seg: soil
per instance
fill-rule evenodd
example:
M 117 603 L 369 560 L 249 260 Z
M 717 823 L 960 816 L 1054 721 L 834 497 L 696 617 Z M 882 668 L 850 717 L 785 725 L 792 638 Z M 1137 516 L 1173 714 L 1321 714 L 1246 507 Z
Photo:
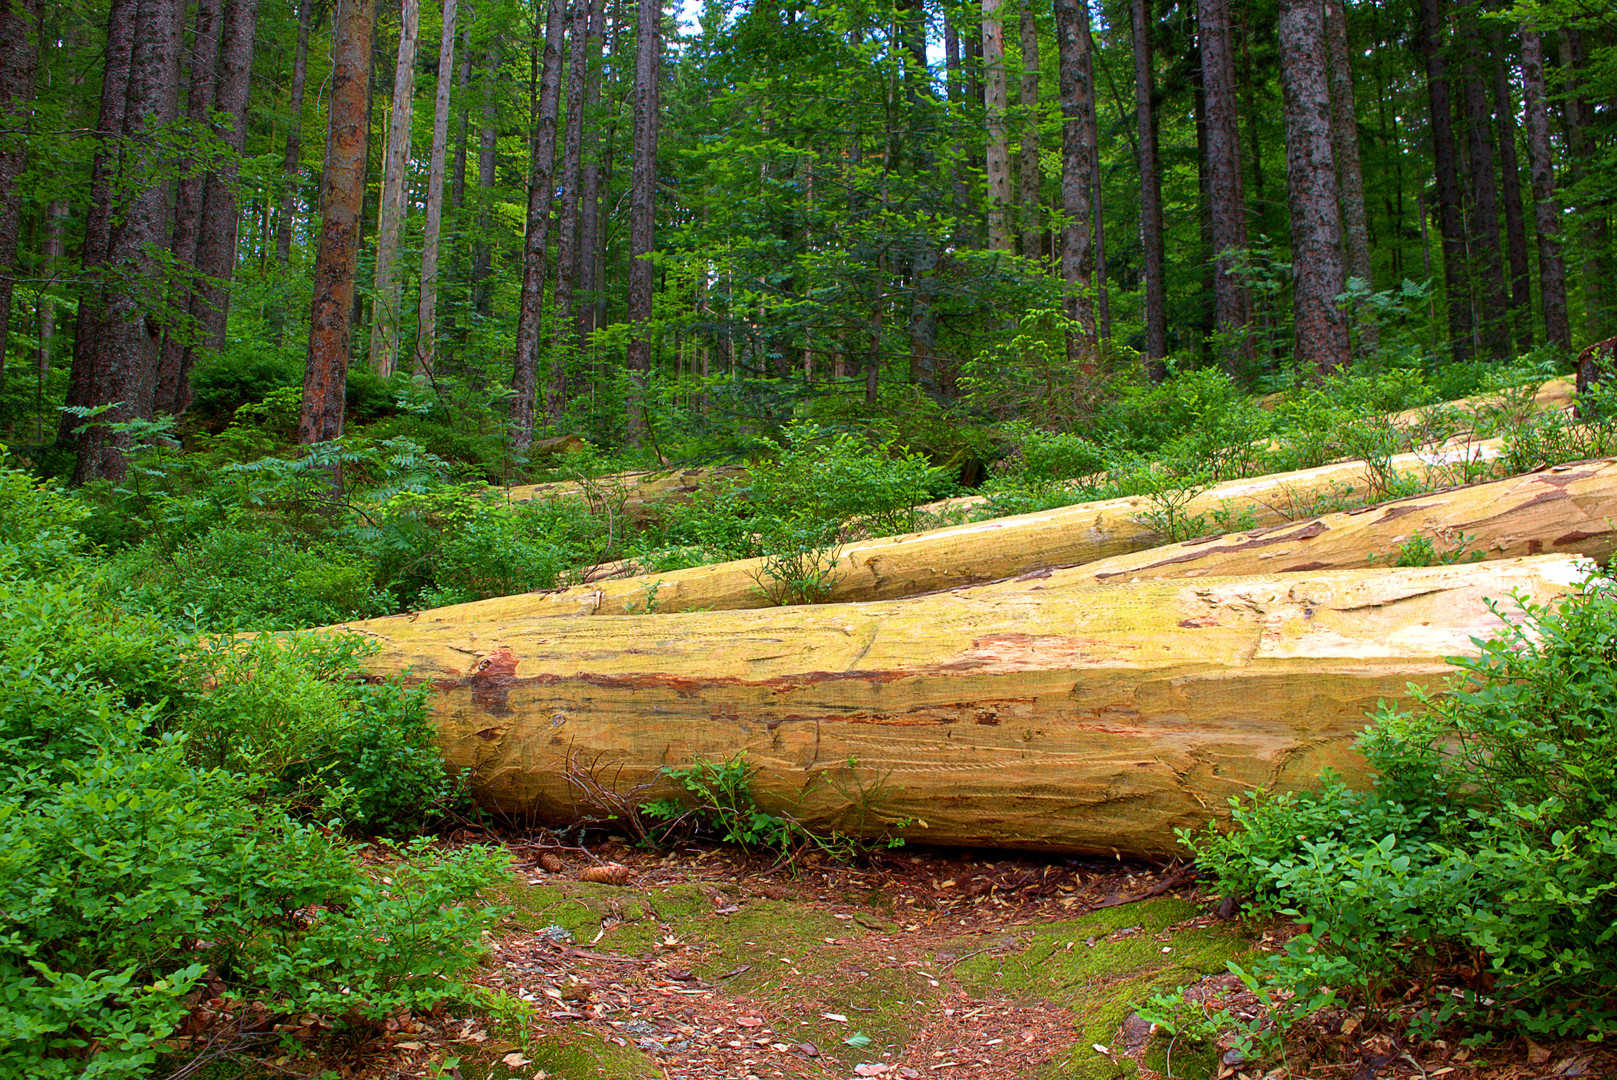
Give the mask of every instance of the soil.
M 1587 1043 L 1542 1047 L 1530 1042 L 1472 1051 L 1456 1042 L 1402 1043 L 1394 1020 L 1368 1032 L 1343 1010 L 1321 1014 L 1289 1042 L 1284 1062 L 1247 1063 L 1228 1046 L 1188 1046 L 1138 1017 L 1134 1005 L 1187 984 L 1191 999 L 1261 1018 L 1263 1005 L 1228 971 L 1227 962 L 1282 945 L 1290 930 L 1220 919 L 1220 898 L 1201 889 L 1190 869 L 976 851 L 898 849 L 849 864 L 809 855 L 781 864 L 729 847 L 691 847 L 656 855 L 615 838 L 583 849 L 540 838 L 507 841 L 517 874 L 498 901 L 512 906 L 480 978 L 484 1007 L 475 1015 L 404 1018 L 388 1034 L 327 1067 L 354 1079 L 442 1076 L 474 1080 L 849 1080 L 1107 1080 L 1117 1077 L 1247 1080 L 1293 1078 L 1472 1080 L 1617 1076 L 1617 1054 Z

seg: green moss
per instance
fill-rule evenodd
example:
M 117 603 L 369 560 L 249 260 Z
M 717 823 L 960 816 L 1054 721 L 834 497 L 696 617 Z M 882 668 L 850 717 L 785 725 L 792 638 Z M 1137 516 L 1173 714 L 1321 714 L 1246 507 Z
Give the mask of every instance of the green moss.
M 529 1080 L 541 1070 L 560 1080 L 634 1080 L 663 1075 L 663 1070 L 651 1057 L 633 1047 L 622 1047 L 585 1032 L 572 1030 L 533 1039 L 524 1054 L 532 1063 L 513 1068 L 502 1060 L 512 1050 L 508 1044 L 497 1044 L 493 1049 L 481 1048 L 474 1054 L 462 1056 L 459 1068 L 464 1080 Z
M 1183 929 L 1168 935 L 1166 929 L 1195 915 L 1194 907 L 1172 897 L 1099 911 L 1078 919 L 1029 928 L 1012 943 L 988 946 L 995 952 L 962 961 L 953 972 L 962 983 L 982 990 L 997 989 L 1032 1000 L 1044 999 L 1062 1004 L 1075 1014 L 1075 1048 L 1065 1060 L 1040 1071 L 1044 1080 L 1098 1080 L 1135 1074 L 1138 1066 L 1118 1053 L 1102 1054 L 1093 1049 L 1096 1044 L 1120 1051 L 1113 1041 L 1134 1004 L 1159 991 L 1172 989 L 1224 968 L 1226 962 L 1247 952 L 1250 945 L 1235 931 L 1226 927 Z M 984 947 L 981 938 L 958 941 L 961 953 Z

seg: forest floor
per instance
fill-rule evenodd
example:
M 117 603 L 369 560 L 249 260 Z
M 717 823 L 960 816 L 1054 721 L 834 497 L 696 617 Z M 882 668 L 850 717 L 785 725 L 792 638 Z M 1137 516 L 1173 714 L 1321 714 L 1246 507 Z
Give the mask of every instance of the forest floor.
M 1296 1078 L 1471 1080 L 1617 1076 L 1617 1053 L 1580 1043 L 1546 1048 L 1526 1041 L 1474 1050 L 1442 1041 L 1404 1046 L 1391 1023 L 1367 1032 L 1345 1011 L 1330 1010 L 1295 1030 L 1284 1061 L 1247 1064 L 1225 1047 L 1193 1047 L 1155 1031 L 1133 1009 L 1153 993 L 1193 984 L 1192 997 L 1252 1018 L 1262 1007 L 1227 970 L 1226 961 L 1283 944 L 1289 929 L 1219 919 L 1219 898 L 1199 888 L 1189 869 L 995 852 L 900 849 L 851 865 L 809 856 L 780 866 L 736 848 L 708 846 L 655 855 L 616 839 L 588 849 L 508 838 L 516 875 L 502 900 L 513 907 L 478 981 L 498 992 L 481 1016 L 410 1019 L 333 1066 L 340 1076 L 373 1079 L 438 1075 L 473 1080 L 814 1080 L 879 1077 L 889 1080 L 1107 1080 L 1114 1077 L 1273 1080 Z M 580 872 L 609 866 L 622 884 L 580 881 Z

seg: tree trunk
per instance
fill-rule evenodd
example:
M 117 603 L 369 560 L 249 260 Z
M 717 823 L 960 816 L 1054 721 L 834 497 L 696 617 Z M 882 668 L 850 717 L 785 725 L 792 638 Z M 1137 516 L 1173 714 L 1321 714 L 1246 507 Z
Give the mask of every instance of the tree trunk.
M 562 0 L 549 0 L 545 28 L 545 44 L 537 114 L 534 123 L 523 264 L 523 276 L 516 334 L 509 443 L 518 452 L 529 446 L 534 437 L 538 384 L 538 343 L 543 319 L 551 209 L 554 198 L 553 176 L 556 128 L 560 94 L 563 14 Z
M 478 174 L 479 196 L 476 223 L 477 236 L 472 246 L 471 293 L 473 310 L 479 318 L 486 320 L 492 316 L 492 289 L 490 283 L 492 268 L 492 244 L 489 237 L 492 226 L 491 211 L 496 172 L 499 129 L 498 120 L 498 98 L 495 85 L 500 69 L 500 51 L 497 45 L 487 53 L 479 134 L 479 153 Z
M 603 138 L 598 113 L 604 77 L 602 70 L 603 43 L 605 36 L 605 0 L 595 0 L 588 37 L 591 65 L 587 83 L 585 113 L 593 120 L 582 165 L 578 252 L 579 262 L 578 290 L 585 300 L 577 304 L 575 336 L 581 344 L 587 343 L 589 334 L 596 329 L 597 304 L 600 294 L 600 236 L 598 216 L 603 170 Z
M 61 266 L 65 256 L 67 224 L 70 214 L 69 206 L 65 199 L 53 199 L 46 210 L 45 238 L 42 251 L 41 273 L 44 280 L 37 311 L 37 384 L 42 388 L 45 380 L 54 365 L 54 344 L 57 316 L 57 306 L 54 294 L 61 284 Z
M 1561 213 L 1556 197 L 1554 167 L 1550 141 L 1542 42 L 1538 30 L 1525 26 L 1522 30 L 1522 74 L 1524 93 L 1524 118 L 1534 206 L 1541 298 L 1547 344 L 1570 356 L 1572 348 L 1561 240 Z
M 189 311 L 195 330 L 194 339 L 187 343 L 174 370 L 165 366 L 159 373 L 157 408 L 177 413 L 185 411 L 192 399 L 188 378 L 199 348 L 216 354 L 224 348 L 240 218 L 236 197 L 241 161 L 244 153 L 258 0 L 227 0 L 223 13 L 222 44 L 209 125 L 214 143 L 223 149 L 218 168 L 208 173 L 196 249 L 197 289 L 191 294 Z
M 122 131 L 126 111 L 138 0 L 112 0 L 108 18 L 97 129 L 101 140 L 93 159 L 88 192 L 88 205 L 80 252 L 81 278 L 69 388 L 65 404 L 70 408 L 90 407 L 100 399 L 101 353 L 105 329 L 104 306 L 110 275 L 106 264 L 114 209 L 114 182 L 118 173 Z M 63 411 L 57 442 L 72 446 L 77 454 L 86 437 L 99 438 L 93 430 L 82 436 L 75 432 L 84 421 L 72 412 Z
M 1568 150 L 1574 189 L 1589 192 L 1595 185 L 1588 177 L 1589 165 L 1596 155 L 1591 129 L 1595 111 L 1582 89 L 1587 60 L 1580 29 L 1568 26 L 1561 34 L 1561 65 L 1566 84 L 1565 110 Z M 1604 215 L 1605 208 L 1597 197 L 1585 193 L 1578 206 L 1583 234 L 1583 269 L 1581 281 L 1584 298 L 1584 330 L 1590 339 L 1601 339 L 1608 333 L 1606 322 L 1609 316 L 1605 253 L 1609 243 L 1609 232 Z
M 1011 199 L 1009 140 L 1007 126 L 1008 95 L 1003 23 L 1000 12 L 1002 0 L 981 0 L 982 20 L 981 28 L 983 67 L 985 76 L 986 170 L 988 205 L 988 245 L 990 250 L 1007 253 L 1014 251 L 1009 218 Z
M 430 155 L 414 364 L 414 372 L 430 376 L 433 372 L 436 353 L 436 309 L 438 282 L 439 245 L 445 181 L 450 103 L 454 66 L 454 45 L 458 0 L 443 0 L 443 22 L 437 71 L 433 138 Z
M 1214 302 L 1220 364 L 1229 372 L 1249 369 L 1255 360 L 1250 330 L 1251 308 L 1249 288 L 1236 265 L 1247 245 L 1238 120 L 1239 106 L 1228 15 L 1229 0 L 1198 0 L 1198 21 L 1207 116 L 1208 184 L 1214 260 Z
M 195 293 L 201 283 L 188 275 L 195 271 L 208 174 L 193 160 L 182 160 L 172 218 L 170 248 L 176 270 L 189 277 L 179 284 L 177 307 L 187 314 L 168 328 L 162 343 L 157 380 L 156 409 L 162 412 L 177 413 L 175 398 L 179 383 L 179 374 L 186 351 L 195 342 L 198 330 L 191 316 Z M 190 81 L 186 113 L 187 120 L 197 132 L 210 129 L 210 116 L 215 104 L 219 52 L 223 26 L 220 0 L 197 0 L 190 58 Z
M 1339 204 L 1330 122 L 1321 5 L 1315 0 L 1281 0 L 1279 23 L 1280 56 L 1286 130 L 1288 199 L 1294 266 L 1294 360 L 1325 376 L 1350 363 L 1346 318 L 1334 299 L 1345 290 Z
M 628 280 L 628 320 L 632 325 L 627 361 L 630 382 L 627 409 L 627 436 L 638 447 L 649 432 L 644 403 L 650 368 L 651 339 L 648 332 L 653 306 L 653 252 L 660 102 L 659 84 L 661 0 L 639 0 L 634 95 L 634 142 L 630 202 L 630 260 Z
M 116 480 L 124 477 L 126 437 L 114 437 L 105 425 L 152 416 L 162 333 L 151 283 L 167 277 L 156 254 L 166 239 L 171 162 L 161 159 L 163 130 L 176 119 L 179 63 L 184 7 L 178 0 L 140 0 L 135 13 L 117 167 L 123 176 L 147 176 L 153 179 L 122 198 L 111 186 L 105 265 L 108 272 L 97 318 L 99 324 L 93 395 L 86 405 L 110 405 L 80 441 L 74 483 L 100 478 Z
M 314 272 L 310 333 L 297 441 L 308 444 L 333 440 L 342 434 L 358 248 L 365 189 L 368 125 L 368 90 L 375 0 L 340 0 L 336 19 L 324 177 L 321 192 L 321 232 Z
M 1128 496 L 893 537 L 881 537 L 845 544 L 835 552 L 835 564 L 825 567 L 826 600 L 834 602 L 891 599 L 1086 563 L 1167 544 L 1171 538 L 1161 505 L 1145 496 Z M 760 557 L 547 592 L 512 600 L 530 614 L 615 615 L 644 611 L 652 598 L 658 612 L 735 609 L 768 606 L 769 560 Z M 1347 461 L 1300 471 L 1224 482 L 1192 496 L 1179 511 L 1179 529 L 1211 530 L 1214 513 L 1249 516 L 1253 527 L 1283 526 L 1312 517 L 1308 509 L 1322 500 L 1371 497 L 1375 478 L 1361 461 Z M 1441 477 L 1448 466 L 1431 464 L 1433 453 L 1395 455 L 1389 465 L 1398 472 Z M 1454 460 L 1491 460 L 1500 454 L 1500 439 L 1452 451 Z
M 1141 182 L 1141 215 L 1142 265 L 1145 287 L 1145 368 L 1150 381 L 1159 382 L 1166 378 L 1166 322 L 1161 181 L 1154 102 L 1150 29 L 1147 0 L 1131 0 L 1131 18 L 1133 42 L 1136 99 L 1137 143 Z
M 35 77 L 41 46 L 41 0 L 9 0 L 0 10 L 0 124 L 17 132 L 28 131 L 33 104 Z M 22 196 L 15 188 L 26 162 L 26 139 L 11 138 L 0 144 L 0 390 L 4 390 L 11 306 L 14 288 Z
M 581 805 L 568 773 L 625 790 L 669 767 L 742 758 L 762 810 L 789 813 L 807 826 L 862 835 L 894 832 L 929 843 L 1159 857 L 1180 851 L 1174 830 L 1198 828 L 1244 791 L 1307 789 L 1327 766 L 1362 784 L 1368 777 L 1350 747 L 1379 701 L 1406 702 L 1410 681 L 1435 686 L 1453 670 L 1447 661 L 1503 625 L 1485 599 L 1517 593 L 1542 604 L 1564 593 L 1579 573 L 1570 559 L 1545 557 L 1492 564 L 1086 587 L 1064 574 L 897 602 L 586 621 L 476 618 L 476 604 L 463 608 L 465 623 L 395 617 L 358 626 L 381 647 L 366 663 L 376 674 L 408 673 L 428 685 L 440 748 L 481 804 L 534 821 L 572 821 L 596 808 Z
M 559 406 L 565 401 L 568 358 L 577 327 L 573 314 L 573 296 L 579 275 L 579 216 L 582 149 L 591 9 L 600 0 L 575 0 L 569 33 L 569 69 L 567 93 L 567 121 L 563 143 L 563 161 L 561 187 L 562 205 L 558 224 L 557 269 L 553 316 L 552 364 L 547 399 Z M 552 424 L 560 424 L 562 417 L 559 411 L 547 417 Z
M 1353 77 L 1344 5 L 1342 0 L 1326 0 L 1326 31 L 1329 60 L 1331 101 L 1331 132 L 1338 174 L 1345 245 L 1347 276 L 1361 281 L 1367 289 L 1374 290 L 1363 176 L 1361 163 Z M 1378 345 L 1378 327 L 1373 314 L 1367 310 L 1359 325 L 1360 355 L 1373 355 Z
M 316 0 L 300 0 L 298 35 L 293 61 L 288 105 L 290 120 L 282 166 L 281 189 L 279 193 L 276 226 L 276 262 L 283 276 L 289 267 L 297 191 L 302 173 L 302 150 L 303 112 L 306 89 L 309 42 Z M 278 297 L 274 300 L 269 316 L 272 342 L 279 346 L 284 335 L 285 317 L 284 301 Z
M 1077 367 L 1095 364 L 1096 329 L 1090 296 L 1093 259 L 1090 194 L 1095 184 L 1096 119 L 1094 102 L 1091 40 L 1084 0 L 1053 0 L 1059 64 L 1058 79 L 1062 111 L 1062 143 L 1061 208 L 1064 221 L 1061 248 L 1061 274 L 1066 293 L 1062 306 L 1069 322 L 1065 337 L 1068 363 Z
M 1042 170 L 1040 156 L 1039 60 L 1037 23 L 1030 0 L 1021 0 L 1019 19 L 1019 34 L 1022 57 L 1022 68 L 1019 92 L 1019 109 L 1022 121 L 1020 144 L 1020 209 L 1021 255 L 1026 258 L 1042 260 L 1043 248 L 1042 198 Z
M 1491 359 L 1506 360 L 1510 354 L 1509 305 L 1505 288 L 1503 256 L 1499 240 L 1500 231 L 1497 184 L 1492 146 L 1492 119 L 1478 64 L 1483 60 L 1477 24 L 1476 0 L 1471 0 L 1461 17 L 1462 77 L 1464 90 L 1471 198 L 1469 241 L 1470 266 L 1477 286 L 1479 306 L 1478 328 L 1481 345 Z
M 371 322 L 370 365 L 383 378 L 394 374 L 400 347 L 402 285 L 398 276 L 398 255 L 405 221 L 412 125 L 415 63 L 419 33 L 419 0 L 401 0 L 401 25 L 394 81 L 377 232 Z
M 1449 327 L 1451 357 L 1457 362 L 1469 361 L 1474 353 L 1471 282 L 1466 251 L 1458 167 L 1458 156 L 1453 133 L 1447 73 L 1441 37 L 1443 23 L 1438 8 L 1439 0 L 1419 0 L 1419 20 L 1415 45 L 1425 58 L 1431 135 Z
M 1493 97 L 1501 171 L 1501 194 L 1504 211 L 1507 253 L 1510 281 L 1510 320 L 1514 330 L 1517 355 L 1524 355 L 1533 349 L 1530 273 L 1516 142 L 1516 109 L 1513 101 L 1505 35 L 1494 29 L 1489 34 L 1492 56 L 1490 62 L 1493 72 Z

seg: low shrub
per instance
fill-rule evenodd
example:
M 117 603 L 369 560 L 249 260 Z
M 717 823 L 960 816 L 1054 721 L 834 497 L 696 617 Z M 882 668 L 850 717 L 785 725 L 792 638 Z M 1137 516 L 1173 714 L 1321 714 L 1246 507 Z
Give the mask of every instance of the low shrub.
M 1539 1036 L 1603 1036 L 1617 1021 L 1617 585 L 1592 577 L 1574 595 L 1548 606 L 1521 600 L 1497 637 L 1478 642 L 1479 656 L 1453 660 L 1460 671 L 1441 694 L 1417 690 L 1410 711 L 1384 707 L 1358 744 L 1378 777 L 1371 791 L 1355 791 L 1329 777 L 1318 792 L 1277 797 L 1260 795 L 1235 806 L 1233 828 L 1186 839 L 1228 893 L 1247 896 L 1258 913 L 1282 915 L 1310 927 L 1312 948 L 1258 965 L 1259 976 L 1288 994 L 1307 983 L 1332 986 L 1376 1020 L 1390 1005 L 1392 980 L 1416 980 L 1402 996 L 1413 999 L 1426 1034 L 1452 1017 L 1478 1028 Z

